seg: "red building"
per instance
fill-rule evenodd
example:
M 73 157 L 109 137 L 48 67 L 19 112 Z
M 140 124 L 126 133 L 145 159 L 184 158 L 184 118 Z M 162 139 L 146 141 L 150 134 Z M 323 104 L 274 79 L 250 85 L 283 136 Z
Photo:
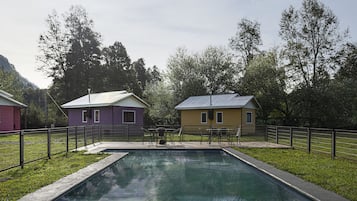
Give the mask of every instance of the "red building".
M 2 90 L 0 90 L 0 131 L 4 131 L 17 130 L 21 129 L 21 121 L 20 123 L 21 115 L 21 108 L 23 108 L 27 107 L 26 105 L 18 101 L 14 100 L 12 95 Z

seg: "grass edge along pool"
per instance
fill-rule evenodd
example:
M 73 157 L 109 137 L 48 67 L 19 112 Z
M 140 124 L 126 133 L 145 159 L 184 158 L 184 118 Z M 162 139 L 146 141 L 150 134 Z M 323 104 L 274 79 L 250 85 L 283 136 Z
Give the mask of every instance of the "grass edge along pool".
M 225 151 L 220 149 L 214 150 L 129 150 L 106 150 L 106 152 L 129 152 L 128 155 L 114 163 L 112 165 L 78 185 L 68 192 L 64 194 L 56 200 L 157 200 L 193 200 L 197 201 L 204 200 L 298 200 L 313 200 L 313 199 L 291 187 L 244 162 L 231 153 Z

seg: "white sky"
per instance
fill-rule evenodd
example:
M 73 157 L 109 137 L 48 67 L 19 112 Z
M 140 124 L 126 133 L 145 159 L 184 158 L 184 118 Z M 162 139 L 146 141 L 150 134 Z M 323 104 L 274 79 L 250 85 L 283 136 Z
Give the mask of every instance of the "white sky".
M 190 51 L 201 51 L 210 45 L 227 46 L 229 38 L 236 34 L 237 24 L 243 17 L 258 21 L 261 25 L 261 34 L 265 50 L 280 44 L 278 35 L 281 13 L 291 5 L 297 8 L 301 5 L 302 0 L 104 0 L 0 0 L 0 54 L 8 58 L 20 74 L 41 88 L 47 88 L 51 82 L 43 73 L 37 70 L 38 64 L 35 56 L 39 54 L 38 45 L 38 39 L 41 33 L 47 32 L 45 20 L 54 9 L 60 14 L 68 11 L 71 5 L 82 5 L 87 11 L 90 19 L 94 20 L 94 30 L 102 34 L 102 46 L 112 45 L 116 41 L 122 42 L 126 48 L 129 55 L 133 61 L 141 57 L 146 61 L 146 67 L 157 66 L 162 70 L 166 69 L 167 58 L 174 54 L 178 47 L 185 47 Z M 352 42 L 357 42 L 357 25 L 354 21 L 357 17 L 356 11 L 357 1 L 353 0 L 321 0 L 325 5 L 332 9 L 339 19 L 341 31 L 349 27 Z

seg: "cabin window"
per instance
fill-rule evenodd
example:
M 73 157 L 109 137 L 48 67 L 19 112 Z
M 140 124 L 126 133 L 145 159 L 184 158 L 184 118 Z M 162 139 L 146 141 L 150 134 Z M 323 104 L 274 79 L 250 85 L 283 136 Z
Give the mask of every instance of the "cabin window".
M 122 120 L 123 118 L 122 123 L 125 124 L 135 124 L 135 118 L 136 114 L 135 111 L 131 110 L 124 110 L 122 114 Z
M 206 124 L 207 122 L 207 112 L 201 112 L 201 122 L 202 124 Z
M 94 110 L 94 123 L 100 123 L 100 110 Z
M 223 122 L 223 112 L 217 112 L 216 115 L 216 123 L 218 124 L 222 124 Z
M 87 123 L 87 110 L 82 110 L 82 123 Z
M 252 113 L 251 112 L 247 112 L 246 115 L 246 122 L 247 124 L 251 124 L 252 122 Z

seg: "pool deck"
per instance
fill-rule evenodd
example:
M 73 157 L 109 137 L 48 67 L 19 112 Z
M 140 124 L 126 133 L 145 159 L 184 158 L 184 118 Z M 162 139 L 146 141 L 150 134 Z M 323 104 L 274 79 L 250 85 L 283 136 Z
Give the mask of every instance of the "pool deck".
M 328 201 L 348 201 L 346 199 L 333 192 L 329 191 L 309 182 L 305 181 L 300 178 L 253 158 L 231 148 L 232 146 L 258 148 L 289 148 L 291 147 L 265 142 L 242 142 L 239 144 L 216 143 L 209 144 L 206 142 L 187 142 L 181 143 L 177 142 L 173 143 L 170 142 L 164 145 L 146 142 L 102 142 L 77 149 L 87 151 L 88 154 L 93 153 L 97 153 L 106 149 L 222 149 L 250 165 L 280 181 L 300 192 L 301 192 L 315 200 Z M 53 183 L 25 196 L 19 200 L 24 201 L 45 201 L 54 199 L 66 192 L 92 175 L 104 169 L 114 162 L 125 156 L 127 153 L 115 153 L 100 161 L 86 167 Z

